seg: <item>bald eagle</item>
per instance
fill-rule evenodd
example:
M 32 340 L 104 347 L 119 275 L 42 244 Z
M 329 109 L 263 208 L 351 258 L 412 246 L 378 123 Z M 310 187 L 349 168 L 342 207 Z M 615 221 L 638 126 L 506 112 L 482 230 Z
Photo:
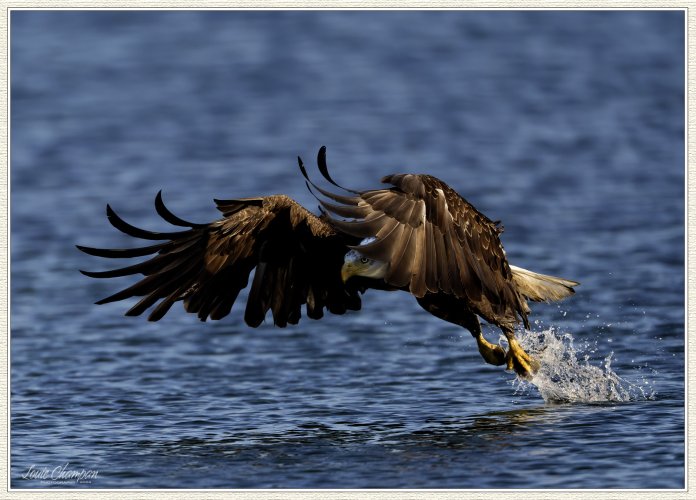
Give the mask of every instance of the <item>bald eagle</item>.
M 255 270 L 243 319 L 250 327 L 258 327 L 271 309 L 274 324 L 280 327 L 299 322 L 303 304 L 309 318 L 320 319 L 325 311 L 338 315 L 361 307 L 361 295 L 368 289 L 408 291 L 432 315 L 468 329 L 476 340 L 480 354 L 488 364 L 505 365 L 523 377 L 530 377 L 539 367 L 538 362 L 521 348 L 513 332 L 520 320 L 529 329 L 527 301 L 557 301 L 574 293 L 575 281 L 539 274 L 508 264 L 499 236 L 503 228 L 489 219 L 442 181 L 429 175 L 395 174 L 381 179 L 390 187 L 359 192 L 340 187 L 329 175 L 326 160 L 326 148 L 321 147 L 317 160 L 322 177 L 345 193 L 339 194 L 323 189 L 311 181 L 299 156 L 298 163 L 308 187 L 320 201 L 320 216 L 316 216 L 285 195 L 219 200 L 214 201 L 224 217 L 207 225 L 188 222 L 168 211 L 159 192 L 155 200 L 156 211 L 166 222 L 186 229 L 173 232 L 151 232 L 128 224 L 107 204 L 107 218 L 115 228 L 132 237 L 158 242 L 147 246 L 127 249 L 105 249 L 77 246 L 83 253 L 106 258 L 133 258 L 151 256 L 148 260 L 121 268 L 102 272 L 80 271 L 91 278 L 109 278 L 136 275 L 145 276 L 134 284 L 95 303 L 102 304 L 135 297 L 143 297 L 125 313 L 136 317 L 155 305 L 148 317 L 151 322 L 161 319 L 175 302 L 182 301 L 186 311 L 197 315 L 200 320 L 218 320 L 228 315 L 241 290 L 247 286 L 251 272 Z M 482 334 L 479 317 L 501 329 L 507 339 L 508 349 L 488 342 Z

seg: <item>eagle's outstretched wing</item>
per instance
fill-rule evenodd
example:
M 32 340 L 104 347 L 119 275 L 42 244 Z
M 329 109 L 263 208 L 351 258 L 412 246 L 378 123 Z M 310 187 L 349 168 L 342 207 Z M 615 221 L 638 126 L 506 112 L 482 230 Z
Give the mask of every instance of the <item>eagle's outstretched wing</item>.
M 155 202 L 157 213 L 169 223 L 187 229 L 178 232 L 158 233 L 137 228 L 125 222 L 107 205 L 107 216 L 113 226 L 132 237 L 161 242 L 146 247 L 129 249 L 100 249 L 78 246 L 84 253 L 107 258 L 129 258 L 153 256 L 146 261 L 126 267 L 102 272 L 81 271 L 86 275 L 97 279 L 141 274 L 145 277 L 131 286 L 97 302 L 101 304 L 137 296 L 143 298 L 127 311 L 126 315 L 139 315 L 156 304 L 148 319 L 157 322 L 177 300 L 183 300 L 186 311 L 197 314 L 201 320 L 222 318 L 229 313 L 240 291 L 246 287 L 252 269 L 256 269 L 246 306 L 245 321 L 251 326 L 259 326 L 270 308 L 276 325 L 296 324 L 300 320 L 302 304 L 306 304 L 307 316 L 316 319 L 322 317 L 324 309 L 336 314 L 359 309 L 362 303 L 356 290 L 346 288 L 341 280 L 340 271 L 348 241 L 326 222 L 315 216 L 287 196 L 279 195 L 257 198 L 214 200 L 225 217 L 211 224 L 195 224 L 182 220 L 166 209 L 159 192 Z
M 323 207 L 331 214 L 330 223 L 339 230 L 359 238 L 377 238 L 369 244 L 351 247 L 367 257 L 390 264 L 384 280 L 393 286 L 406 288 L 416 297 L 423 297 L 427 292 L 449 294 L 465 299 L 476 313 L 493 323 L 512 322 L 520 318 L 526 321 L 527 308 L 523 298 L 519 295 L 499 237 L 500 228 L 443 182 L 429 175 L 398 174 L 384 177 L 381 182 L 392 184 L 392 188 L 357 192 L 343 197 L 314 186 L 319 192 L 333 201 L 320 200 Z

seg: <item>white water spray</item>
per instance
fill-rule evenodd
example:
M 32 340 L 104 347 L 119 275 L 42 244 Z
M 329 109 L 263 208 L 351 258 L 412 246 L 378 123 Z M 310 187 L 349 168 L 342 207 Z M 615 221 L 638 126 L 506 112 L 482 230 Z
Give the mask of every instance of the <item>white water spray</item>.
M 629 382 L 617 375 L 611 367 L 613 352 L 606 356 L 600 366 L 590 365 L 590 356 L 585 350 L 576 348 L 571 333 L 558 333 L 553 327 L 540 332 L 532 332 L 526 331 L 517 336 L 523 348 L 540 362 L 541 366 L 538 372 L 528 381 L 517 378 L 513 382 L 517 393 L 526 392 L 535 387 L 546 402 L 580 402 L 585 403 L 608 402 L 623 402 L 652 399 L 654 395 L 650 381 L 642 380 L 642 386 Z

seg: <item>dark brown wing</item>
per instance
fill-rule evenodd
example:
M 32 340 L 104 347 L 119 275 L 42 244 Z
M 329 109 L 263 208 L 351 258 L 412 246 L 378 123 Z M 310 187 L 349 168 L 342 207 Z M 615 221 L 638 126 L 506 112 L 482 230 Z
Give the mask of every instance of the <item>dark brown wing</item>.
M 400 174 L 384 177 L 382 181 L 393 185 L 393 188 L 360 192 L 352 196 L 339 196 L 323 190 L 318 190 L 334 202 L 321 202 L 327 211 L 349 220 L 330 219 L 331 224 L 341 231 L 360 238 L 377 237 L 377 241 L 354 248 L 367 257 L 390 264 L 384 281 L 392 285 L 406 288 L 417 297 L 422 297 L 427 293 L 442 292 L 466 299 L 474 311 L 488 321 L 499 324 L 515 321 L 520 317 L 526 321 L 526 304 L 517 292 L 499 237 L 501 229 L 443 182 L 429 175 Z
M 241 290 L 247 286 L 251 271 L 256 268 L 245 311 L 245 321 L 253 328 L 261 324 L 270 308 L 276 325 L 296 324 L 300 318 L 302 305 L 306 304 L 307 315 L 315 319 L 322 318 L 324 309 L 336 314 L 359 309 L 361 304 L 357 291 L 345 289 L 339 273 L 347 249 L 345 240 L 329 225 L 286 196 L 280 195 L 258 198 L 227 200 L 214 200 L 225 218 L 209 224 L 193 224 L 176 217 L 164 205 L 158 193 L 155 204 L 158 213 L 169 223 L 188 228 L 180 232 L 157 233 L 139 229 L 126 223 L 107 205 L 107 215 L 112 225 L 129 236 L 161 242 L 146 247 L 130 249 L 100 249 L 78 246 L 84 253 L 109 258 L 126 258 L 153 256 L 148 260 L 128 267 L 102 272 L 82 272 L 89 277 L 104 278 L 141 274 L 145 277 L 131 286 L 98 302 L 102 304 L 137 296 L 143 298 L 127 311 L 126 315 L 138 315 L 155 305 L 148 319 L 158 321 L 176 301 L 183 300 L 186 311 L 197 314 L 201 320 L 222 318 L 227 315 Z

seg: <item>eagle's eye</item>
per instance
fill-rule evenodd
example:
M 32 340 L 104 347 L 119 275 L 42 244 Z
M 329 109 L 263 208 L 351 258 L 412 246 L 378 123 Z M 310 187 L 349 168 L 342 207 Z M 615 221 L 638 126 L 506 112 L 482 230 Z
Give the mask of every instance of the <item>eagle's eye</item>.
M 362 264 L 366 264 L 369 263 L 370 259 L 366 258 L 367 257 L 363 257 L 359 259 Z

